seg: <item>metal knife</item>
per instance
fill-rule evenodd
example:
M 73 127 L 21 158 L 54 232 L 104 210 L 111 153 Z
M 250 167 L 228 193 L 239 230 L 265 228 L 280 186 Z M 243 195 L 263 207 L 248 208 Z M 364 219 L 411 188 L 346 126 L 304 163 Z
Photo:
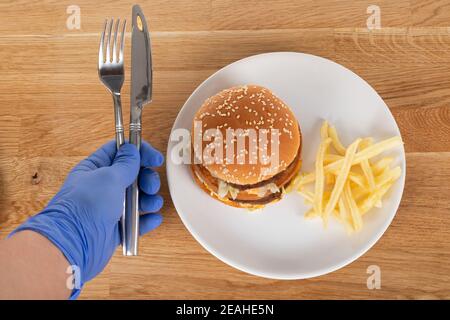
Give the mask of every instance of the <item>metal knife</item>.
M 139 5 L 134 5 L 132 9 L 131 62 L 131 79 L 130 124 L 129 141 L 140 149 L 141 141 L 141 120 L 143 107 L 152 101 L 152 64 L 150 38 L 145 17 Z M 138 255 L 139 223 L 139 193 L 137 179 L 126 191 L 124 225 L 122 225 L 123 238 L 123 255 L 132 256 Z

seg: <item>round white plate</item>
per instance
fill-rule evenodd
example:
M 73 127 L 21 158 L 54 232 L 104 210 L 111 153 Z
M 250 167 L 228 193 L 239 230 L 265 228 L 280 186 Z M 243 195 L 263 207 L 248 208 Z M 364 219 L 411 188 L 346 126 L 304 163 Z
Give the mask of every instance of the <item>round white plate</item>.
M 348 235 L 344 226 L 332 219 L 326 231 L 320 219 L 306 220 L 303 216 L 308 208 L 301 197 L 294 193 L 289 194 L 281 201 L 254 212 L 230 207 L 211 198 L 193 182 L 189 166 L 174 164 L 170 155 L 175 142 L 169 140 L 167 156 L 167 175 L 171 196 L 176 209 L 186 227 L 200 244 L 220 260 L 240 270 L 262 277 L 278 279 L 299 279 L 319 276 L 336 270 L 350 263 L 366 252 L 383 234 L 393 219 L 400 203 L 405 181 L 405 157 L 403 147 L 399 147 L 383 154 L 396 156 L 396 164 L 402 168 L 402 175 L 385 197 L 382 208 L 372 210 L 363 217 L 364 226 L 359 233 Z M 228 65 L 204 81 L 191 95 L 179 113 L 172 130 L 178 128 L 190 129 L 194 114 L 206 99 L 224 89 L 241 84 L 258 84 L 269 88 L 292 108 L 300 124 L 303 136 L 302 156 L 303 162 L 302 171 L 311 171 L 319 141 L 319 129 L 324 119 L 335 125 L 344 144 L 348 144 L 358 137 L 371 136 L 379 140 L 400 134 L 394 118 L 381 98 L 369 84 L 351 71 L 336 63 L 320 57 L 300 53 L 278 52 L 252 56 Z

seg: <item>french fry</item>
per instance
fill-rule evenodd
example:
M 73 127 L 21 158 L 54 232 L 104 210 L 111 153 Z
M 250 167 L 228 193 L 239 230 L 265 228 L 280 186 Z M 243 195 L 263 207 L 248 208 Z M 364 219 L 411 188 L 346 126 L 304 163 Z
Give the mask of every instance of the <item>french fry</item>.
M 322 205 L 324 186 L 324 169 L 323 162 L 324 156 L 331 142 L 331 138 L 327 138 L 323 141 L 322 141 L 317 152 L 315 167 L 315 173 L 317 178 L 315 182 L 315 186 L 314 207 L 315 211 L 322 214 Z
M 358 173 L 354 172 L 349 172 L 349 179 L 359 186 L 364 187 L 366 186 L 364 177 Z M 336 176 L 339 174 L 339 170 L 332 170 L 329 174 L 328 171 L 325 175 L 328 180 L 327 179 L 327 184 L 329 180 L 330 183 L 334 181 L 336 179 L 329 178 L 329 176 Z M 306 183 L 300 183 L 300 185 L 304 185 Z
M 364 199 L 358 207 L 361 214 L 362 216 L 366 213 L 376 205 L 379 200 L 380 199 L 385 195 L 390 188 L 394 182 L 390 182 L 385 184 L 379 188 L 373 193 L 369 194 L 367 198 Z
M 336 130 L 334 126 L 328 126 L 328 135 L 332 140 L 332 144 L 333 146 L 340 155 L 342 156 L 345 154 L 346 150 L 346 149 L 342 144 L 339 138 Z
M 390 149 L 402 144 L 403 143 L 400 137 L 393 137 L 377 143 L 356 154 L 353 160 L 352 165 L 359 164 L 362 160 L 371 158 L 378 155 L 383 152 Z M 335 171 L 340 169 L 344 160 L 342 159 L 329 164 L 324 167 L 324 172 Z M 299 185 L 311 183 L 315 181 L 315 173 L 311 172 L 310 174 L 304 175 L 300 181 L 299 180 Z
M 294 190 L 296 190 L 300 187 L 300 183 L 303 176 L 304 175 L 299 172 L 285 190 L 288 193 Z
M 334 154 L 326 154 L 324 159 L 324 163 L 327 164 L 329 164 L 338 160 L 344 159 L 343 158 L 343 156 Z
M 362 228 L 362 220 L 361 216 L 360 211 L 354 200 L 352 196 L 351 188 L 349 183 L 346 183 L 343 194 L 344 196 L 344 200 L 346 204 L 349 209 L 351 218 L 352 218 L 353 228 L 356 232 Z
M 381 159 L 374 164 L 372 166 L 372 170 L 375 176 L 381 173 L 387 168 L 389 168 L 389 166 L 393 161 L 394 159 L 391 157 L 385 157 Z
M 328 130 L 329 126 L 327 121 L 324 121 L 321 127 L 320 131 L 321 139 L 322 141 L 326 140 L 329 136 L 328 134 Z
M 320 215 L 313 209 L 315 208 L 311 208 L 305 213 L 304 217 L 308 219 L 310 219 L 320 217 Z M 335 208 L 332 212 L 332 213 L 335 217 L 339 218 L 339 213 Z
M 396 181 L 401 175 L 401 171 L 402 172 L 400 167 L 398 166 L 394 168 L 391 171 L 391 175 L 392 181 Z
M 327 185 L 333 184 L 335 181 L 336 176 L 333 174 L 329 173 L 325 175 L 325 181 Z
M 315 208 L 311 208 L 305 215 L 305 217 L 309 218 L 318 217 L 321 215 L 313 209 Z M 328 201 L 330 196 L 330 192 L 326 191 L 328 192 L 324 192 L 323 196 L 323 200 L 322 202 L 324 207 Z M 314 197 L 314 195 L 312 192 L 308 191 L 298 191 L 302 196 L 304 195 L 307 197 Z M 311 205 L 313 205 L 313 200 L 312 202 L 305 199 L 305 201 L 309 203 Z M 335 209 L 334 214 L 338 214 L 336 210 Z
M 296 190 L 312 208 L 306 212 L 305 218 L 309 219 L 321 216 L 325 228 L 331 215 L 341 223 L 345 225 L 348 233 L 360 230 L 363 224 L 362 216 L 375 207 L 382 207 L 382 200 L 393 184 L 401 175 L 401 167 L 396 167 L 391 169 L 390 165 L 393 161 L 393 157 L 384 157 L 374 163 L 370 162 L 372 158 L 389 149 L 402 144 L 401 137 L 394 137 L 374 144 L 372 138 L 356 139 L 347 149 L 343 146 L 339 139 L 336 129 L 325 121 L 320 130 L 321 142 L 317 152 L 314 172 L 307 174 L 297 174 L 286 191 Z M 307 190 L 307 185 L 314 182 L 314 192 Z
M 370 194 L 370 189 L 367 187 L 362 187 L 356 186 L 358 187 L 352 188 L 352 194 L 355 200 L 356 201 L 357 201 L 366 196 L 369 194 Z
M 376 177 L 376 184 L 377 186 L 381 186 L 387 183 L 392 180 L 394 180 L 394 181 L 400 177 L 401 173 L 401 168 L 397 166 L 398 167 L 396 167 L 392 169 L 387 169 L 380 175 Z
M 399 136 L 395 136 L 372 145 L 368 147 L 362 151 L 356 154 L 354 160 L 353 164 L 357 164 L 361 162 L 361 161 L 365 159 L 369 159 L 387 150 L 403 144 L 402 140 Z
M 363 178 L 360 174 L 353 172 L 349 172 L 349 179 L 356 184 L 361 187 L 365 187 L 366 186 L 364 182 L 364 176 Z
M 319 214 L 313 209 L 315 208 L 312 208 L 310 209 L 306 212 L 304 216 L 306 219 L 310 219 L 314 218 L 319 217 Z
M 369 186 L 371 191 L 373 191 L 375 188 L 375 181 L 374 177 L 373 172 L 369 163 L 367 159 L 363 161 L 362 161 L 360 165 Z
M 341 195 L 338 202 L 339 208 L 339 215 L 341 222 L 343 222 L 345 225 L 348 233 L 350 233 L 353 231 L 353 227 L 350 220 L 349 214 L 349 210 L 345 205 L 344 201 L 344 197 Z
M 375 190 L 375 181 L 373 172 L 370 164 L 368 159 L 364 159 L 366 160 L 361 161 L 360 165 L 364 175 L 368 183 L 369 187 L 371 191 Z M 368 147 L 373 144 L 373 139 L 371 138 L 367 138 L 362 140 L 360 146 L 360 150 L 362 150 Z
M 312 192 L 304 190 L 297 190 L 297 193 L 303 196 L 305 199 L 309 204 L 313 204 L 314 202 L 314 194 Z
M 389 181 L 394 181 L 399 178 L 401 174 L 401 170 L 400 167 L 396 167 L 392 169 L 387 168 L 384 172 L 379 175 L 375 177 L 376 185 L 376 189 L 380 188 L 385 184 L 391 182 Z M 361 198 L 368 195 L 372 191 L 370 189 L 364 186 L 361 187 L 359 186 L 353 189 L 352 188 L 352 193 L 355 200 L 356 201 L 360 200 L 360 198 Z
M 366 148 L 372 145 L 373 145 L 374 140 L 373 137 L 365 137 L 367 138 L 363 138 L 360 144 L 360 148 L 361 150 Z
M 324 223 L 326 224 L 328 220 L 328 216 L 335 207 L 338 201 L 345 184 L 357 149 L 362 139 L 358 139 L 350 145 L 345 154 L 345 158 L 344 158 L 342 167 L 336 179 L 336 182 L 334 186 L 331 194 L 330 199 L 325 209 L 324 216 Z
M 388 172 L 387 175 L 388 178 L 382 178 L 377 185 L 376 191 L 368 195 L 366 199 L 361 202 L 360 209 L 361 214 L 364 214 L 374 207 L 378 205 L 384 195 L 388 192 L 392 185 L 401 175 L 401 170 L 399 166 Z

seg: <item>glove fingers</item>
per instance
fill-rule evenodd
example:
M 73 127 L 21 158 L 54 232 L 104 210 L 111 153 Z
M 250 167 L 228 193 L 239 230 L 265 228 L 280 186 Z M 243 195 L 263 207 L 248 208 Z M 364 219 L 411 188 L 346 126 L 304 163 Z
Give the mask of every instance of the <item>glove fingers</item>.
M 164 160 L 164 157 L 160 151 L 156 149 L 147 142 L 143 141 L 141 145 L 140 154 L 141 152 L 141 166 L 146 167 L 157 167 L 161 166 Z
M 162 207 L 164 202 L 163 197 L 160 195 L 149 195 L 144 193 L 140 193 L 139 200 L 140 211 L 146 213 L 151 212 L 155 212 L 159 211 Z
M 116 149 L 116 142 L 112 140 L 105 144 L 93 153 L 87 158 L 81 161 L 73 170 L 74 171 L 82 170 L 83 171 L 91 171 L 102 167 L 109 166 L 112 164 L 115 158 L 117 150 Z M 153 147 L 147 142 L 143 141 L 141 147 L 141 166 L 148 167 L 156 167 L 161 166 L 164 160 L 162 153 Z
M 130 185 L 136 178 L 139 172 L 140 164 L 140 158 L 139 153 L 136 147 L 137 146 L 127 143 L 121 146 L 114 159 L 113 163 L 110 168 L 112 173 L 116 179 L 116 182 L 124 189 Z
M 144 168 L 140 170 L 139 179 L 139 186 L 141 190 L 147 194 L 155 194 L 159 191 L 160 187 L 160 178 L 158 173 L 150 168 Z
M 116 144 L 114 140 L 112 140 L 105 144 L 93 153 L 88 157 L 80 162 L 76 167 L 74 167 L 72 171 L 91 171 L 103 167 L 111 165 L 116 154 Z
M 140 226 L 140 235 L 142 236 L 158 227 L 162 222 L 163 218 L 161 214 L 157 213 L 147 213 L 149 214 L 141 215 L 140 218 L 139 222 Z

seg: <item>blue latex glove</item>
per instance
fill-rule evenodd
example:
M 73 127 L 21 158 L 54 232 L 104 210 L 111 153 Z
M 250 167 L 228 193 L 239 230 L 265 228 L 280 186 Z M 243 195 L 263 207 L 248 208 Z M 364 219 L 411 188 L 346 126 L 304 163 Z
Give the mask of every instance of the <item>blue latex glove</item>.
M 122 214 L 124 197 L 126 188 L 132 183 L 139 174 L 140 198 L 140 210 L 148 213 L 140 217 L 140 235 L 147 233 L 160 225 L 162 221 L 162 216 L 156 212 L 160 210 L 163 204 L 163 198 L 156 194 L 160 187 L 159 174 L 148 167 L 162 166 L 163 160 L 163 155 L 147 143 L 142 143 L 140 154 L 135 146 L 130 144 L 124 144 L 116 154 L 115 142 L 111 141 L 103 146 L 90 156 L 82 161 L 71 171 L 61 189 L 42 212 L 30 218 L 15 230 L 12 234 L 22 230 L 30 230 L 40 233 L 54 243 L 63 253 L 71 265 L 79 267 L 81 286 L 87 281 L 93 278 L 103 270 L 121 241 L 119 226 L 119 221 Z M 73 291 L 71 298 L 75 298 L 80 292 L 81 288 Z

